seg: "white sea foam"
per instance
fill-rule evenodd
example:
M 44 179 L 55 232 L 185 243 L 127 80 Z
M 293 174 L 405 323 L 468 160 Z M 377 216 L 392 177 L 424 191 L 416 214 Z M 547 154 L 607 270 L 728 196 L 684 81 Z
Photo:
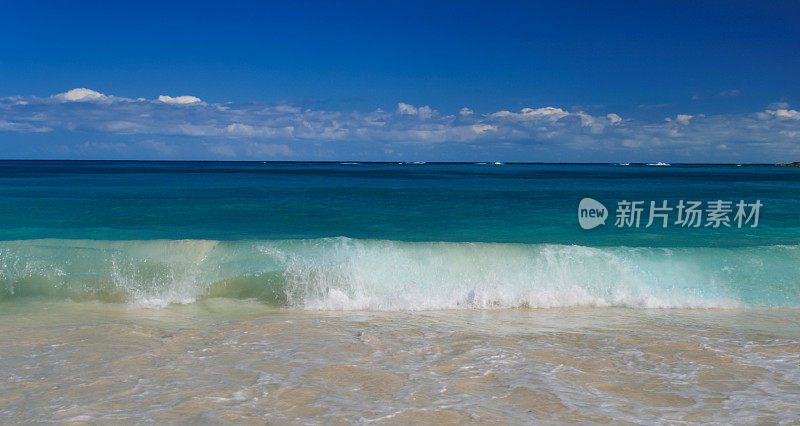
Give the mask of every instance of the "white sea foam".
M 630 249 L 619 252 L 580 246 L 545 245 L 422 243 L 401 243 L 386 241 L 359 241 L 342 239 L 321 249 L 315 248 L 288 253 L 272 247 L 261 247 L 264 252 L 273 256 L 284 268 L 285 287 L 291 304 L 310 309 L 335 310 L 420 310 L 474 308 L 598 306 L 624 306 L 648 308 L 679 307 L 731 307 L 740 305 L 739 301 L 722 289 L 685 270 L 657 271 L 658 265 L 645 265 L 637 262 L 637 249 Z M 640 252 L 641 261 L 648 256 L 670 258 L 670 252 L 659 250 L 660 254 Z M 710 292 L 703 292 L 703 285 L 708 285 Z M 695 280 L 694 286 L 687 281 Z
M 289 307 L 316 310 L 407 310 L 476 309 L 525 307 L 621 306 L 637 308 L 719 308 L 749 305 L 774 306 L 800 306 L 800 250 L 795 246 L 746 247 L 730 249 L 702 248 L 668 248 L 592 247 L 545 244 L 410 242 L 331 238 L 308 240 L 279 240 L 224 242 L 201 240 L 109 241 L 49 240 L 0 242 L 0 298 L 11 298 L 23 295 L 123 299 L 134 306 L 160 307 L 175 303 L 190 303 L 207 296 L 258 298 Z

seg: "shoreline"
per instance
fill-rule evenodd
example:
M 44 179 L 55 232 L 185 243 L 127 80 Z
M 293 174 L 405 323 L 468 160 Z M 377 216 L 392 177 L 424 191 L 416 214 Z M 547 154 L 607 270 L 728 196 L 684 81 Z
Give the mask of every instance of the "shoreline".
M 0 363 L 8 373 L 0 382 L 0 420 L 11 423 L 52 418 L 64 421 L 189 422 L 321 421 L 372 422 L 468 422 L 581 421 L 585 422 L 642 421 L 780 422 L 800 416 L 795 400 L 800 390 L 791 378 L 800 373 L 799 309 L 690 310 L 686 309 L 651 310 L 614 308 L 408 312 L 316 312 L 267 309 L 249 302 L 214 299 L 202 303 L 158 309 L 124 309 L 106 304 L 48 302 L 38 310 L 24 309 L 0 314 Z

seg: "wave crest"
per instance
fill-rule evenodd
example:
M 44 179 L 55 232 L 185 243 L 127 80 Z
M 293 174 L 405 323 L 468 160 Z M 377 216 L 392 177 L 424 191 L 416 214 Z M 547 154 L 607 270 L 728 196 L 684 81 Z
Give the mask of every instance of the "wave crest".
M 800 306 L 800 251 L 797 246 L 777 246 L 730 248 L 668 248 L 592 247 L 546 244 L 522 244 L 411 242 L 338 238 L 302 240 L 226 241 L 196 240 L 107 241 L 89 240 L 33 240 L 0 242 L 0 299 L 28 296 L 62 297 L 123 302 L 139 306 L 163 306 L 173 303 L 190 303 L 206 297 L 257 298 L 273 305 L 315 310 L 417 310 L 528 307 L 617 306 L 641 308 L 768 306 Z

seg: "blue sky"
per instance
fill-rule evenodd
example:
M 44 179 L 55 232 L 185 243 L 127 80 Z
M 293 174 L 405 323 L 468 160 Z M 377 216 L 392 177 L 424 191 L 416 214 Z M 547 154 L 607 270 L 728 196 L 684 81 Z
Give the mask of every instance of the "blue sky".
M 183 159 L 477 161 L 657 161 L 766 162 L 800 159 L 800 4 L 796 2 L 539 2 L 201 2 L 3 2 L 0 22 L 0 136 L 0 158 Z

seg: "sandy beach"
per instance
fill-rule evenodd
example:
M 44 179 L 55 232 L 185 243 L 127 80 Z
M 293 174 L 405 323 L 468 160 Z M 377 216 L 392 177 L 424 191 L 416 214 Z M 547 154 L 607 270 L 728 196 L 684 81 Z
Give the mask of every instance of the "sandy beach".
M 49 419 L 71 423 L 115 422 L 246 423 L 269 421 L 305 423 L 461 423 L 465 422 L 518 423 L 536 421 L 604 422 L 687 422 L 776 423 L 797 419 L 800 396 L 800 311 L 793 309 L 651 310 L 613 308 L 529 309 L 421 312 L 313 312 L 269 308 L 260 303 L 225 299 L 207 299 L 196 304 L 158 309 L 135 309 L 116 304 L 32 300 L 4 306 L 0 319 L 0 421 L 7 423 L 37 422 Z

